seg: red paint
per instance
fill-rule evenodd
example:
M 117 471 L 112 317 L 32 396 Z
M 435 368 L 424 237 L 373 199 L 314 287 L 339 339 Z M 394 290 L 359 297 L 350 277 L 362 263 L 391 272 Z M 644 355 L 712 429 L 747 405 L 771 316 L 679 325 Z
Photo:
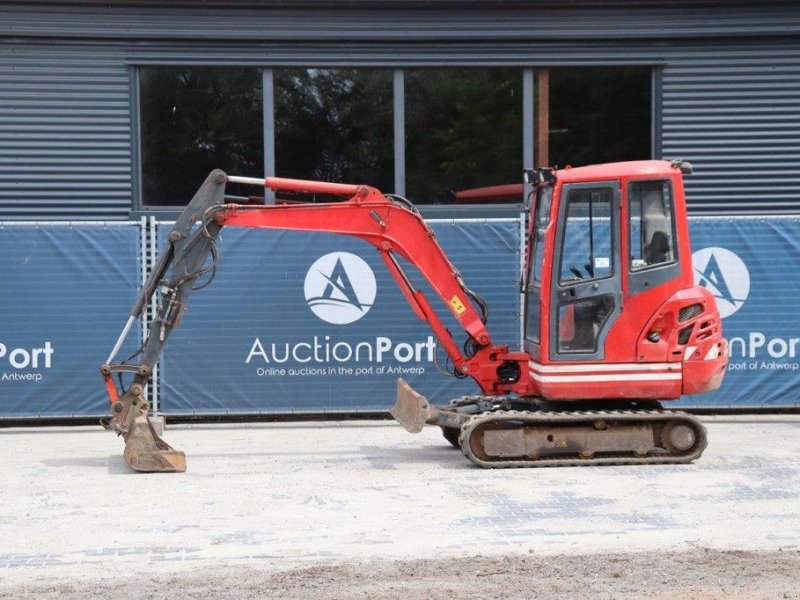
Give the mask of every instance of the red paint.
M 708 290 L 694 286 L 684 191 L 680 171 L 665 161 L 642 161 L 558 170 L 549 223 L 545 233 L 540 306 L 541 344 L 530 344 L 531 353 L 509 351 L 508 345 L 495 345 L 467 293 L 457 271 L 438 244 L 434 234 L 418 213 L 388 199 L 379 190 L 366 186 L 267 177 L 263 185 L 277 192 L 302 192 L 347 196 L 346 201 L 330 203 L 299 203 L 256 206 L 229 204 L 214 217 L 221 225 L 245 227 L 328 232 L 360 238 L 376 248 L 418 318 L 426 321 L 457 370 L 472 377 L 485 395 L 515 394 L 563 400 L 642 398 L 666 399 L 713 390 L 720 385 L 727 363 L 727 351 L 715 302 Z M 570 183 L 617 182 L 621 189 L 620 246 L 621 257 L 628 257 L 627 190 L 630 181 L 667 178 L 671 180 L 681 274 L 672 280 L 633 296 L 627 288 L 628 260 L 621 260 L 622 309 L 606 335 L 603 361 L 552 361 L 549 343 L 553 265 L 563 186 Z M 392 259 L 399 255 L 417 268 L 458 321 L 463 329 L 482 346 L 471 356 L 465 356 L 423 293 L 412 287 Z M 677 315 L 682 307 L 699 302 L 704 306 L 704 312 L 679 325 Z M 497 370 L 510 364 L 519 367 L 519 378 L 509 384 L 501 381 Z M 696 326 L 687 345 L 678 343 L 679 328 L 691 323 Z M 119 400 L 111 375 L 104 377 L 110 402 Z M 661 339 L 654 343 L 645 338 L 653 328 L 661 332 Z M 562 327 L 574 327 L 574 322 L 567 320 Z M 485 192 L 473 194 L 473 200 Z
M 549 223 L 545 236 L 541 307 L 542 339 L 533 356 L 523 352 L 510 352 L 507 345 L 495 345 L 460 283 L 457 272 L 437 242 L 432 231 L 419 215 L 385 198 L 377 189 L 365 186 L 273 178 L 265 179 L 265 186 L 276 191 L 305 192 L 350 196 L 346 201 L 334 203 L 251 206 L 231 205 L 217 217 L 221 225 L 328 232 L 360 238 L 376 247 L 417 317 L 426 321 L 457 369 L 473 377 L 483 393 L 492 395 L 509 393 L 565 400 L 632 398 L 668 399 L 718 388 L 728 360 L 716 306 L 709 292 L 693 285 L 688 225 L 681 172 L 666 161 L 637 161 L 558 170 Z M 623 309 L 610 328 L 604 344 L 605 359 L 594 363 L 555 361 L 549 359 L 550 296 L 557 222 L 564 184 L 618 181 L 622 196 L 620 256 L 628 256 L 627 189 L 630 181 L 668 178 L 672 183 L 680 273 L 679 277 L 644 292 L 631 296 L 627 288 L 628 260 L 621 260 Z M 464 309 L 451 309 L 465 331 L 484 345 L 472 357 L 463 356 L 459 345 L 449 333 L 425 296 L 409 286 L 389 256 L 393 253 L 403 257 L 420 271 L 447 306 L 456 297 Z M 677 315 L 681 307 L 699 301 L 706 307 L 703 313 L 686 322 L 711 324 L 704 339 L 696 340 L 697 330 L 687 345 L 679 345 Z M 516 193 L 522 188 L 517 184 L 463 192 L 461 201 L 474 201 L 499 192 Z M 520 379 L 513 383 L 500 383 L 497 368 L 508 360 L 519 364 Z M 654 326 L 663 334 L 658 344 L 645 339 Z M 716 344 L 723 350 L 717 358 L 706 359 L 710 348 Z M 684 356 L 686 346 L 698 346 L 692 356 Z

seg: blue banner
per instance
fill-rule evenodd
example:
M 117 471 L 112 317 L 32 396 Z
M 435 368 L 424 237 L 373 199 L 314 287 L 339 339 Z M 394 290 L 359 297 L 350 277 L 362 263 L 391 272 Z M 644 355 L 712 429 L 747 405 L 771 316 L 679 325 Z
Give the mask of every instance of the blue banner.
M 375 249 L 361 240 L 328 234 L 229 228 L 222 230 L 217 278 L 211 286 L 193 295 L 181 326 L 169 340 L 161 366 L 161 410 L 167 414 L 203 413 L 210 414 L 388 410 L 394 400 L 396 378 L 402 377 L 437 402 L 479 390 L 471 379 L 460 380 L 440 374 L 435 366 L 436 348 L 430 329 L 414 315 Z M 495 342 L 520 347 L 520 228 L 518 219 L 431 223 L 439 241 L 470 287 L 484 297 L 490 306 L 489 327 Z M 404 264 L 415 283 L 424 292 L 460 344 L 465 335 L 450 311 L 413 268 Z M 159 247 L 163 247 L 169 226 L 159 227 Z M 437 355 L 443 369 L 447 360 L 441 349 Z
M 800 406 L 800 312 L 797 308 L 796 295 L 800 287 L 800 218 L 695 218 L 690 221 L 695 281 L 711 290 L 715 296 L 723 319 L 723 332 L 729 343 L 730 361 L 727 374 L 721 388 L 714 393 L 682 398 L 680 405 L 686 407 L 743 407 Z
M 373 248 L 360 240 L 324 234 L 230 229 L 223 231 L 218 281 L 192 297 L 185 321 L 170 340 L 161 366 L 162 408 L 166 413 L 239 413 L 385 410 L 393 401 L 395 378 L 404 377 L 436 402 L 478 390 L 471 380 L 456 380 L 439 374 L 433 361 L 434 344 L 427 326 L 416 319 Z M 0 417 L 105 415 L 107 406 L 98 368 L 116 339 L 141 278 L 138 224 L 103 227 L 88 225 L 7 225 L 0 230 Z M 691 224 L 695 279 L 716 295 L 732 359 L 722 388 L 714 393 L 685 398 L 673 405 L 688 407 L 745 407 L 800 406 L 800 316 L 794 306 L 794 292 L 800 285 L 800 218 L 693 218 Z M 519 223 L 515 220 L 433 223 L 440 242 L 469 285 L 485 297 L 491 308 L 489 327 L 495 341 L 516 347 L 519 341 Z M 463 337 L 459 325 L 412 267 L 406 265 L 459 341 Z M 131 353 L 138 340 L 135 334 L 120 356 Z M 170 228 L 161 226 L 159 247 Z
M 36 417 L 102 415 L 108 413 L 108 404 L 98 367 L 105 360 L 127 317 L 127 312 L 140 280 L 140 229 L 135 225 L 94 226 L 90 225 L 61 226 L 43 224 L 39 226 L 9 225 L 0 227 L 0 383 L 0 417 Z M 132 352 L 138 336 L 134 333 L 131 345 L 122 351 Z

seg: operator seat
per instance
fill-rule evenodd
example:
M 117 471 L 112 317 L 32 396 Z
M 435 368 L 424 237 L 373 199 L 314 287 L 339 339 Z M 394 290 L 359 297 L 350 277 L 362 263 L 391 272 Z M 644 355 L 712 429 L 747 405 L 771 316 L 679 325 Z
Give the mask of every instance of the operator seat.
M 668 236 L 666 232 L 658 230 L 654 232 L 650 242 L 645 248 L 644 257 L 647 265 L 659 264 L 666 262 L 670 259 L 671 250 Z

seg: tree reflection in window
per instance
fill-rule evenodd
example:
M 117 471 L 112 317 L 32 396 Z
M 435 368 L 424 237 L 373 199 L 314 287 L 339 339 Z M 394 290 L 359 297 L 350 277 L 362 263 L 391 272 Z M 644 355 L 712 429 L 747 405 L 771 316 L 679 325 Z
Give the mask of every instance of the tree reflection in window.
M 476 188 L 509 184 L 521 184 L 522 158 L 522 70 L 514 68 L 466 68 L 462 69 L 405 69 L 406 166 L 406 187 L 409 198 L 418 203 L 445 203 L 459 200 L 454 192 Z M 496 201 L 487 189 L 485 202 Z M 522 201 L 522 189 L 520 185 L 518 201 Z
M 562 167 L 567 165 L 576 166 L 628 160 L 651 159 L 651 91 L 652 69 L 648 67 L 592 67 L 588 68 L 550 68 L 550 164 Z
M 259 175 L 263 173 L 262 80 L 261 70 L 242 68 L 144 67 L 139 69 L 142 177 L 142 197 L 144 205 L 184 205 L 189 201 L 200 184 L 212 169 L 220 168 L 231 174 Z
M 275 102 L 275 145 L 277 174 L 284 177 L 341 182 L 370 184 L 386 192 L 394 191 L 393 134 L 393 96 L 392 71 L 385 69 L 362 69 L 340 68 L 310 69 L 275 69 L 274 74 Z

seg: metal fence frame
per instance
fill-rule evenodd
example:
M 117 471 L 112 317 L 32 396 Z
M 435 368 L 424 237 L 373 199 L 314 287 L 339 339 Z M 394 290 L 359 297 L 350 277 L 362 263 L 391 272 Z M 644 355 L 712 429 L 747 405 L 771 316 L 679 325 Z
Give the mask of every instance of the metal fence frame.
M 73 220 L 51 221 L 0 221 L 0 232 L 7 228 L 27 227 L 46 228 L 77 227 L 81 228 L 104 227 L 138 227 L 140 232 L 138 254 L 140 287 L 144 285 L 161 250 L 158 246 L 158 227 L 170 227 L 175 221 L 159 220 L 154 216 L 143 216 L 136 221 L 77 221 Z M 525 266 L 527 243 L 527 215 L 522 213 L 514 218 L 468 218 L 428 219 L 428 223 L 449 223 L 454 225 L 473 223 L 519 223 L 519 272 L 521 277 Z M 800 221 L 800 215 L 773 215 L 758 217 L 741 215 L 691 216 L 689 222 L 764 221 Z M 154 370 L 152 380 L 145 390 L 154 414 L 161 414 L 160 360 Z M 154 297 L 144 308 L 136 339 L 141 343 L 146 335 L 157 306 L 157 301 Z M 522 349 L 524 339 L 524 310 L 525 292 L 520 288 L 518 303 L 519 322 L 517 346 Z M 713 408 L 762 409 L 765 406 L 753 405 L 735 406 L 728 404 L 722 404 Z M 54 420 L 73 419 L 78 415 L 52 417 L 19 417 L 20 420 L 32 420 L 45 418 Z M 120 307 L 120 322 L 124 316 L 124 307 Z M 509 340 L 509 345 L 513 345 L 515 340 Z M 81 415 L 88 417 L 93 415 Z
M 519 275 L 521 276 L 524 268 L 526 247 L 525 230 L 526 222 L 525 215 L 521 213 L 518 217 L 456 218 L 444 218 L 424 219 L 427 224 L 440 224 L 447 223 L 455 225 L 464 224 L 498 224 L 502 223 L 519 224 L 519 246 L 517 250 L 519 257 Z M 148 220 L 147 226 L 150 230 L 148 241 L 149 245 L 148 251 L 149 259 L 145 264 L 148 269 L 156 262 L 160 248 L 158 248 L 158 227 L 170 227 L 174 225 L 175 220 L 159 220 L 151 216 Z M 162 353 L 153 374 L 153 383 L 150 398 L 153 413 L 160 414 L 160 388 L 159 367 L 164 357 Z M 518 328 L 519 336 L 517 340 L 507 340 L 510 347 L 516 346 L 521 350 L 523 346 L 524 320 L 524 291 L 520 290 L 517 307 L 519 324 Z M 352 411 L 338 411 L 325 409 L 318 411 L 327 414 L 337 414 L 337 412 L 352 413 Z M 155 298 L 151 303 L 151 314 L 155 314 Z M 371 410 L 363 410 L 363 414 L 376 413 Z M 257 416 L 271 413 L 258 412 L 252 415 Z M 237 416 L 251 414 L 236 412 Z M 214 417 L 212 414 L 203 413 L 203 416 Z M 296 414 L 294 413 L 274 413 L 278 414 Z M 148 321 L 145 327 L 150 327 Z M 220 413 L 221 415 L 234 413 Z
M 24 220 L 0 221 L 0 235 L 5 228 L 31 227 L 44 229 L 61 228 L 104 228 L 139 227 L 139 245 L 138 252 L 139 286 L 143 286 L 149 274 L 149 269 L 145 260 L 148 247 L 146 236 L 146 217 L 143 216 L 137 220 Z M 13 417 L 13 420 L 26 421 L 35 421 L 44 419 L 56 421 L 71 420 L 78 418 L 92 418 L 105 416 L 106 412 L 96 415 L 68 415 L 50 416 L 42 415 Z M 139 321 L 139 327 L 137 333 L 137 343 L 143 343 L 149 316 L 146 309 Z M 157 400 L 157 386 L 147 386 L 144 393 Z M 120 306 L 120 322 L 122 323 L 125 308 Z M 98 386 L 103 385 L 98 376 Z M 109 345 L 113 344 L 113 340 L 109 340 Z M 98 361 L 105 360 L 99 356 Z

